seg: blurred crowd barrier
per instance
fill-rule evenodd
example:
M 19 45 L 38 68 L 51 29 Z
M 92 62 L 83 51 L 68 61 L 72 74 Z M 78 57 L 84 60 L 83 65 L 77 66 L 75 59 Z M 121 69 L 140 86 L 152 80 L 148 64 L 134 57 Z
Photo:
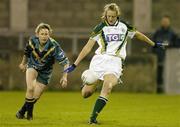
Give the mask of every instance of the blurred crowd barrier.
M 126 58 L 125 65 L 123 69 L 123 77 L 122 75 L 123 84 L 120 84 L 113 90 L 118 91 L 124 91 L 145 92 L 155 92 L 156 90 L 156 59 L 154 55 L 150 54 L 145 54 L 141 55 L 132 55 Z M 11 50 L 4 52 L 3 56 L 1 53 L 0 62 L 0 89 L 3 90 L 22 90 L 26 88 L 25 79 L 25 73 L 21 72 L 18 67 L 18 66 L 21 61 L 23 53 L 23 51 L 14 50 Z M 90 54 L 77 68 L 73 73 L 69 74 L 68 81 L 68 86 L 65 90 L 80 90 L 80 87 L 82 83 L 80 78 L 83 71 L 87 69 L 88 69 L 89 63 L 91 58 L 93 54 Z M 55 64 L 52 79 L 49 85 L 49 90 L 63 90 L 60 86 L 59 83 L 60 78 L 62 74 L 62 70 L 63 68 L 57 64 Z M 76 55 L 72 55 L 72 53 L 68 52 L 67 54 L 71 62 L 75 61 L 73 60 L 77 57 Z

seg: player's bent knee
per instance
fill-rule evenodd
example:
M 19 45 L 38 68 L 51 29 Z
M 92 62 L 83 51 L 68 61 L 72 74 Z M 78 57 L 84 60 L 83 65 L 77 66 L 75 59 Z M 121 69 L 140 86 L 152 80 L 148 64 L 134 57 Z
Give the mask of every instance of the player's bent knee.
M 89 91 L 87 92 L 82 92 L 82 96 L 83 98 L 87 98 L 91 96 L 93 92 Z
M 84 84 L 91 85 L 94 83 L 98 80 L 98 76 L 97 75 L 94 71 L 90 70 L 85 70 L 82 74 L 81 78 Z
M 82 97 L 84 98 L 88 98 L 89 97 L 93 94 L 93 90 L 91 89 L 83 89 L 81 93 L 82 93 Z

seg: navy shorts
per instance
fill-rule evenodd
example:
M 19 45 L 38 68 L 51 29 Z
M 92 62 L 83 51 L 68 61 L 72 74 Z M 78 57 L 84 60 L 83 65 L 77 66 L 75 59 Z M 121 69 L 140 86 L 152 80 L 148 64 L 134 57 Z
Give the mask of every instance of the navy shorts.
M 34 68 L 38 73 L 37 79 L 36 80 L 41 83 L 45 85 L 48 85 L 50 81 L 52 74 L 52 70 L 54 69 L 50 68 L 45 68 L 40 70 L 36 68 L 38 67 L 36 67 L 32 65 L 28 65 L 27 69 L 28 68 Z

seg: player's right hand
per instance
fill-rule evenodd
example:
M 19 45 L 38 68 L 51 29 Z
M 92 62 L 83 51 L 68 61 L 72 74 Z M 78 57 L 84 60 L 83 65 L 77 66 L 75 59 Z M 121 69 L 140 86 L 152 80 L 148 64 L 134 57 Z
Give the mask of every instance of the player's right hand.
M 21 64 L 23 63 L 19 64 L 19 67 L 22 72 L 25 72 L 26 70 L 27 64 Z
M 71 65 L 66 69 L 64 71 L 65 73 L 69 73 L 75 70 L 76 66 L 77 65 L 73 64 Z
M 63 88 L 67 87 L 67 76 L 63 76 L 60 80 L 60 83 L 62 87 Z

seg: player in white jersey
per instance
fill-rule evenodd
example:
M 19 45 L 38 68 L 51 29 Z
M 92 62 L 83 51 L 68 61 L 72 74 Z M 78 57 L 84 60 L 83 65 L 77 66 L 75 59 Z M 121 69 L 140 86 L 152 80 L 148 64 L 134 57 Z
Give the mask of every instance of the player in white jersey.
M 119 57 L 123 59 L 125 59 L 126 55 L 126 45 L 127 41 L 126 41 L 128 37 L 133 38 L 136 32 L 135 33 L 135 28 L 134 28 L 130 26 L 124 22 L 119 20 L 116 21 L 114 25 L 110 26 L 106 20 L 105 21 L 101 23 L 95 27 L 90 38 L 98 42 L 99 46 L 100 47 L 96 50 L 96 54 L 106 54 Z
M 162 46 L 158 43 L 155 43 L 143 34 L 139 32 L 134 28 L 126 23 L 119 20 L 120 13 L 120 9 L 119 8 L 115 3 L 110 3 L 112 4 L 108 4 L 104 7 L 104 11 L 102 17 L 102 22 L 94 28 L 94 29 L 87 43 L 82 50 L 73 65 L 72 65 L 67 69 L 64 71 L 68 73 L 74 70 L 76 67 L 85 56 L 88 55 L 95 43 L 97 42 L 99 46 L 100 47 L 96 50 L 95 55 L 92 59 L 88 70 L 84 71 L 82 75 L 82 79 L 84 83 L 84 87 L 82 89 L 82 95 L 85 99 L 86 98 L 92 95 L 95 91 L 96 87 L 99 82 L 103 82 L 103 84 L 100 95 L 96 101 L 94 108 L 91 115 L 89 123 L 92 124 L 96 124 L 97 122 L 96 118 L 105 105 L 108 100 L 108 97 L 111 92 L 112 88 L 118 83 L 118 79 L 119 79 L 122 73 L 122 61 L 125 59 L 126 55 L 126 47 L 127 41 L 126 41 L 128 37 L 133 38 L 134 36 L 139 39 L 147 43 L 152 46 L 157 47 Z

